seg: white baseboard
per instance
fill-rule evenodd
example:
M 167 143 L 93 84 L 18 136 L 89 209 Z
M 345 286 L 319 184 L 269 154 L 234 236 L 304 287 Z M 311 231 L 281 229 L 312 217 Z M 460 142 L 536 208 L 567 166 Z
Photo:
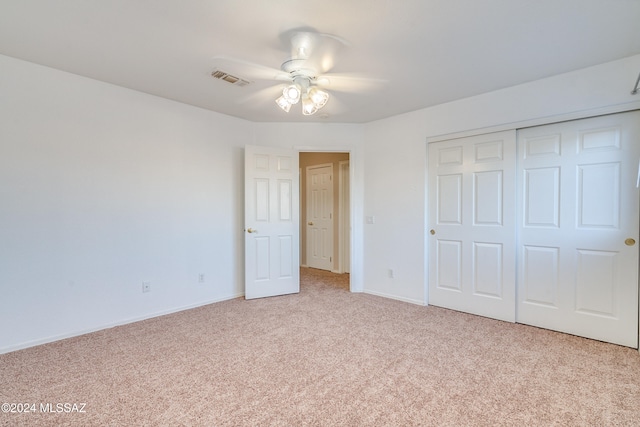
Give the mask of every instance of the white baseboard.
M 428 305 L 423 302 L 425 301 L 420 300 L 402 297 L 375 291 L 367 290 L 362 291 L 366 294 L 369 294 L 382 297 L 400 301 L 409 303 L 422 306 Z

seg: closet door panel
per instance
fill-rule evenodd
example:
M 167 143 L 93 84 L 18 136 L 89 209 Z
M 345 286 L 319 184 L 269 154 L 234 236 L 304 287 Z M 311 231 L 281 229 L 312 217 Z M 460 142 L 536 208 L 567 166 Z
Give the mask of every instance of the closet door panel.
M 515 321 L 515 130 L 429 144 L 429 261 L 429 303 L 435 305 L 508 321 Z
M 518 197 L 518 280 L 517 321 L 523 323 L 632 347 L 638 346 L 638 190 L 636 186 L 640 153 L 640 112 L 630 112 L 518 130 L 518 175 L 520 179 Z

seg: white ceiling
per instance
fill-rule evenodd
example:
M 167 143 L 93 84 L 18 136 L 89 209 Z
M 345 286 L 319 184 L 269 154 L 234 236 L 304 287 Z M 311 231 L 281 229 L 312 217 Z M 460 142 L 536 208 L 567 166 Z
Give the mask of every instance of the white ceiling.
M 640 53 L 640 0 L 200 0 L 0 0 L 0 53 L 192 105 L 257 122 L 367 122 L 630 56 Z M 283 83 L 249 78 L 253 83 L 243 88 L 213 79 L 209 73 L 220 65 L 219 57 L 232 57 L 278 69 L 289 54 L 278 35 L 297 27 L 309 27 L 341 37 L 349 43 L 336 58 L 332 72 L 368 77 L 377 84 L 355 80 L 352 93 L 329 87 L 332 97 L 320 114 L 304 116 L 294 107 L 288 115 L 273 103 Z M 232 70 L 244 78 L 242 69 Z

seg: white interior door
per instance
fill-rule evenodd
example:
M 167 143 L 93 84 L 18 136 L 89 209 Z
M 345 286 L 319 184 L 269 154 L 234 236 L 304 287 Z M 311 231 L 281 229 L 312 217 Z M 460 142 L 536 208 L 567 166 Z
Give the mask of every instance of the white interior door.
M 435 305 L 508 321 L 515 322 L 515 144 L 515 130 L 433 143 L 429 144 L 429 165 L 428 173 L 430 234 L 429 239 L 429 303 Z
M 640 153 L 640 112 L 632 112 L 518 130 L 518 173 L 521 178 L 518 205 L 518 254 L 519 266 L 517 318 L 519 322 L 632 347 L 638 346 L 638 266 L 638 190 L 636 186 Z
M 333 270 L 333 173 L 333 164 L 308 167 L 306 172 L 307 192 L 307 266 L 325 270 Z
M 299 292 L 299 188 L 298 153 L 291 150 L 267 147 L 245 146 L 245 295 L 247 299 L 295 293 Z

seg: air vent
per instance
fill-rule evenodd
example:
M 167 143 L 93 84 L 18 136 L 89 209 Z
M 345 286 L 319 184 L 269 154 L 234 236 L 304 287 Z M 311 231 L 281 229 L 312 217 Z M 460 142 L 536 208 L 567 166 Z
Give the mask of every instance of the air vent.
M 217 69 L 211 73 L 211 76 L 217 79 L 222 80 L 229 83 L 234 85 L 243 87 L 249 85 L 250 83 L 249 81 Z

